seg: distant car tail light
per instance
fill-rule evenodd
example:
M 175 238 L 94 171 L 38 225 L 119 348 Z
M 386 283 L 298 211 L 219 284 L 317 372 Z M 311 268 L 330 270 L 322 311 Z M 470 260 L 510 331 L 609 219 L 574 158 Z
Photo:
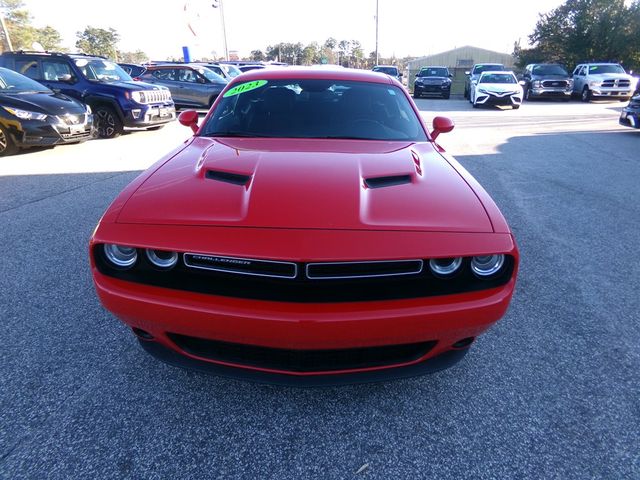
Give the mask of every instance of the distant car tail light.
M 137 259 L 137 250 L 133 247 L 111 244 L 105 244 L 103 247 L 107 260 L 117 267 L 126 269 L 132 267 L 135 263 Z
M 476 256 L 472 258 L 471 265 L 471 269 L 475 275 L 481 278 L 488 278 L 498 273 L 503 267 L 505 260 L 505 256 L 501 253 L 496 255 Z
M 452 258 L 447 258 L 431 259 L 429 262 L 429 267 L 433 273 L 439 276 L 448 276 L 452 275 L 457 272 L 462 264 L 462 257 L 456 257 Z
M 178 252 L 149 249 L 146 250 L 146 255 L 149 261 L 155 266 L 162 269 L 170 269 L 174 267 L 177 263 L 178 259 Z

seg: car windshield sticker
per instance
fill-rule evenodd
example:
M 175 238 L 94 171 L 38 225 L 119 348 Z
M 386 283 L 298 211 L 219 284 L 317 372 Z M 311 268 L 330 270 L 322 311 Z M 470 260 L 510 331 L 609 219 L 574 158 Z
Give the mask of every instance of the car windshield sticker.
M 387 90 L 389 94 L 395 96 L 396 94 L 394 90 L 393 89 L 389 89 Z
M 261 87 L 269 83 L 265 80 L 255 80 L 257 81 L 246 82 L 236 86 L 227 91 L 223 96 L 224 98 L 233 96 L 253 90 Z

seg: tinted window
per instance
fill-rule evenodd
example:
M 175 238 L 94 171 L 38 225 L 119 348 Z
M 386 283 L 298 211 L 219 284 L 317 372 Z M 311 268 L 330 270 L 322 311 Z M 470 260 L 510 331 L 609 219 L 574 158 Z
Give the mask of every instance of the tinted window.
M 437 77 L 447 77 L 449 74 L 448 69 L 444 68 L 430 68 L 426 69 L 421 69 L 417 76 L 422 77 L 436 76 Z
M 225 79 L 213 71 L 208 68 L 210 67 L 203 67 L 198 69 L 198 72 L 206 78 L 209 82 L 214 83 L 220 83 L 224 84 L 228 83 Z
M 479 64 L 474 67 L 473 74 L 479 74 L 486 71 L 497 71 L 504 70 L 504 66 L 501 64 L 484 64 L 486 65 Z
M 49 92 L 51 91 L 41 84 L 37 82 L 6 68 L 0 68 L 0 90 L 3 93 L 37 92 Z
M 66 62 L 62 62 L 54 60 L 42 60 L 43 79 L 49 81 L 57 81 L 65 77 L 69 78 L 73 76 L 70 66 Z
M 533 74 L 538 75 L 559 75 L 568 76 L 567 72 L 562 66 L 558 65 L 535 65 L 533 68 Z
M 626 74 L 625 70 L 619 65 L 589 65 L 589 73 L 593 74 L 610 73 L 615 73 Z
M 371 83 L 313 79 L 287 79 L 239 83 L 226 93 L 203 128 L 202 134 L 206 136 L 230 136 L 296 138 L 336 138 L 382 140 L 426 141 L 426 136 L 420 122 L 402 90 L 394 86 Z
M 30 78 L 38 80 L 40 77 L 38 66 L 38 62 L 33 59 L 16 59 L 15 64 L 15 68 L 17 72 Z
M 148 73 L 144 75 L 146 76 L 151 75 L 155 78 L 159 80 L 168 80 L 175 81 L 175 69 L 155 69 Z
M 377 66 L 373 68 L 373 71 L 376 72 L 382 73 L 393 76 L 398 76 L 398 69 L 395 67 L 385 67 Z
M 126 81 L 131 81 L 131 78 L 121 67 L 114 63 L 107 60 L 97 59 L 88 59 L 80 58 L 75 60 L 76 65 L 87 79 L 90 80 L 105 82 Z

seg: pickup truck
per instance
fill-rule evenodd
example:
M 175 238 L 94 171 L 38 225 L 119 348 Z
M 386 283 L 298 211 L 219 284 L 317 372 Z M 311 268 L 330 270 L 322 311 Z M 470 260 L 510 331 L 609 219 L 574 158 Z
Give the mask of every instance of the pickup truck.
M 577 65 L 573 72 L 573 91 L 574 95 L 579 96 L 585 103 L 596 97 L 607 98 L 615 98 L 621 101 L 627 101 L 632 97 L 636 84 L 637 80 L 627 73 L 621 65 L 613 63 L 588 63 Z

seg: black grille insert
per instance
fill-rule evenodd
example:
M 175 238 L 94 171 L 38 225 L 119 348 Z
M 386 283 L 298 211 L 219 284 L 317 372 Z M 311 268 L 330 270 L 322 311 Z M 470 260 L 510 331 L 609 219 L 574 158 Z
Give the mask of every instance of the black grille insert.
M 360 369 L 395 365 L 416 361 L 427 354 L 436 345 L 435 341 L 408 344 L 372 347 L 342 349 L 320 350 L 297 350 L 273 348 L 217 341 L 170 333 L 169 338 L 182 350 L 197 357 L 239 365 L 293 372 L 316 372 Z
M 193 268 L 246 275 L 285 278 L 295 278 L 297 274 L 297 265 L 294 263 L 230 257 L 217 256 L 189 253 L 184 253 L 184 265 Z
M 423 260 L 406 260 L 404 261 L 384 261 L 362 262 L 341 262 L 311 263 L 307 264 L 306 271 L 307 277 L 311 279 L 327 279 L 379 277 L 418 274 L 422 271 L 423 265 Z

